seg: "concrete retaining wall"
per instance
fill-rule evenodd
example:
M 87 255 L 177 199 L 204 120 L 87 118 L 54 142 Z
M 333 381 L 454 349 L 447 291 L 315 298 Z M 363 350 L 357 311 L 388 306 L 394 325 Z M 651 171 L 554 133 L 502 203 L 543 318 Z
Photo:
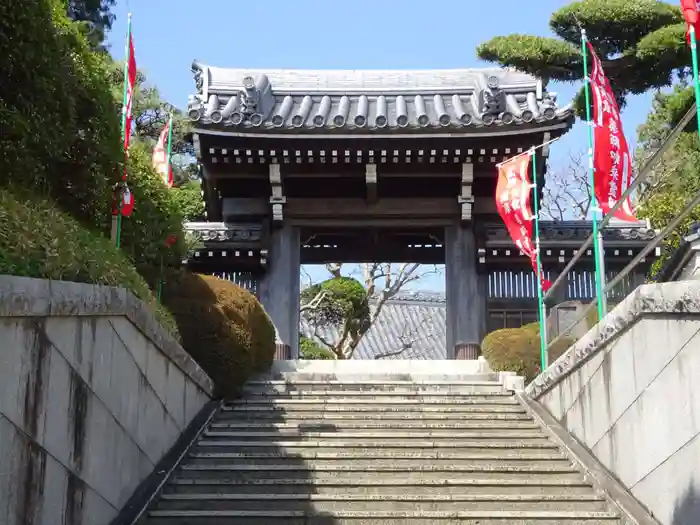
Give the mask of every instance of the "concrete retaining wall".
M 640 287 L 532 383 L 525 393 L 540 403 L 576 438 L 590 450 L 663 525 L 697 525 L 700 521 L 700 389 L 696 388 L 700 379 L 700 281 L 686 281 Z
M 167 334 L 142 303 L 122 289 L 63 282 L 0 276 L 0 522 L 9 525 L 107 525 L 191 420 L 211 398 L 212 382 L 171 336 Z

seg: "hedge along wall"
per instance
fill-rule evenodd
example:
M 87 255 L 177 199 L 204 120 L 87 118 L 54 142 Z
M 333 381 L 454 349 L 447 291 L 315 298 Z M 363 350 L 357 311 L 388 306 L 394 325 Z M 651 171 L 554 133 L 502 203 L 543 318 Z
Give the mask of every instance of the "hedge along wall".
M 108 226 L 112 182 L 118 180 L 121 151 L 119 113 L 107 80 L 109 56 L 92 52 L 77 25 L 66 18 L 66 3 L 60 0 L 34 0 L 30 2 L 0 0 L 0 63 L 5 81 L 0 84 L 0 126 L 3 136 L 0 146 L 1 165 L 0 185 L 18 185 L 51 198 L 62 208 L 82 222 L 103 230 Z

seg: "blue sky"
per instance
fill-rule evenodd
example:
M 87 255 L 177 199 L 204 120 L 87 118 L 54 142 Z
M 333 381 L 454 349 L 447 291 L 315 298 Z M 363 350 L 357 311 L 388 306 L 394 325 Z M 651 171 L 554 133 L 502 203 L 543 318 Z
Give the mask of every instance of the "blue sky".
M 415 3 L 396 0 L 356 0 L 349 2 L 334 0 L 309 0 L 253 2 L 236 3 L 229 0 L 200 0 L 196 2 L 177 2 L 170 0 L 119 0 L 114 12 L 118 16 L 109 40 L 114 58 L 123 59 L 127 12 L 131 11 L 136 60 L 139 68 L 145 72 L 150 83 L 157 86 L 163 98 L 183 109 L 194 88 L 190 67 L 193 58 L 214 66 L 247 68 L 396 69 L 483 67 L 489 65 L 476 59 L 475 48 L 494 36 L 521 33 L 549 36 L 548 21 L 551 13 L 570 2 L 562 0 L 502 0 L 494 4 L 475 0 L 437 0 Z M 644 121 L 650 106 L 651 95 L 632 97 L 623 113 L 624 128 L 629 141 L 634 143 L 636 127 Z M 569 152 L 579 152 L 587 149 L 585 127 L 578 123 L 572 132 L 552 147 L 552 165 L 565 162 Z M 548 88 L 559 93 L 560 104 L 571 100 L 579 86 L 552 83 Z M 413 287 L 423 289 L 444 290 L 444 277 L 425 278 Z M 325 272 L 319 268 L 309 268 L 312 278 L 324 278 Z

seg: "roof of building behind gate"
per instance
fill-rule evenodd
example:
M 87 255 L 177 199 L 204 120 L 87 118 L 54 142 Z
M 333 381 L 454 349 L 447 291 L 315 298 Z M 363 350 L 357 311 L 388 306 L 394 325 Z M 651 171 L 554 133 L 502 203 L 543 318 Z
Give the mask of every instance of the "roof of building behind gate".
M 556 94 L 545 91 L 541 80 L 517 71 L 504 69 L 396 70 L 350 70 L 230 69 L 208 66 L 195 61 L 192 68 L 197 88 L 189 103 L 189 116 L 200 130 L 214 129 L 241 133 L 322 134 L 369 133 L 374 134 L 459 132 L 463 133 L 490 132 L 497 134 L 557 124 L 566 129 L 565 120 L 570 126 L 573 116 L 571 105 L 557 106 Z
M 446 359 L 446 305 L 444 293 L 436 292 L 406 292 L 396 296 L 386 302 L 378 318 L 364 337 L 353 355 L 352 359 L 420 359 L 437 360 Z M 313 329 L 302 317 L 301 328 L 303 335 L 313 338 Z M 337 336 L 331 329 L 324 329 L 320 335 L 328 340 L 336 340 Z

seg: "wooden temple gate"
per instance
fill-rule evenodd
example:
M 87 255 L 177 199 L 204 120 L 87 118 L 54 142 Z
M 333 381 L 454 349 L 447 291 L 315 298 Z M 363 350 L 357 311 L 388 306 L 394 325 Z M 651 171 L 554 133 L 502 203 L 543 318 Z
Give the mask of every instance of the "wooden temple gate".
M 298 357 L 300 264 L 406 262 L 446 265 L 447 355 L 451 358 L 470 358 L 477 354 L 480 341 L 499 315 L 505 325 L 534 320 L 534 277 L 528 260 L 515 249 L 499 219 L 494 202 L 496 163 L 564 134 L 573 124 L 572 107 L 557 107 L 556 99 L 538 79 L 513 71 L 497 70 L 381 71 L 257 71 L 215 68 L 196 62 L 192 65 L 198 91 L 190 99 L 188 113 L 192 123 L 207 221 L 187 225 L 199 243 L 188 262 L 197 271 L 221 275 L 253 290 L 264 303 L 291 358 Z M 575 252 L 590 232 L 589 223 L 563 222 L 542 225 L 542 258 L 545 269 L 553 276 Z M 643 247 L 650 233 L 643 224 L 605 229 L 608 271 L 620 270 Z M 586 254 L 569 277 L 568 286 L 556 301 L 590 298 L 592 254 Z M 537 158 L 538 186 L 544 186 L 548 148 L 544 146 Z

